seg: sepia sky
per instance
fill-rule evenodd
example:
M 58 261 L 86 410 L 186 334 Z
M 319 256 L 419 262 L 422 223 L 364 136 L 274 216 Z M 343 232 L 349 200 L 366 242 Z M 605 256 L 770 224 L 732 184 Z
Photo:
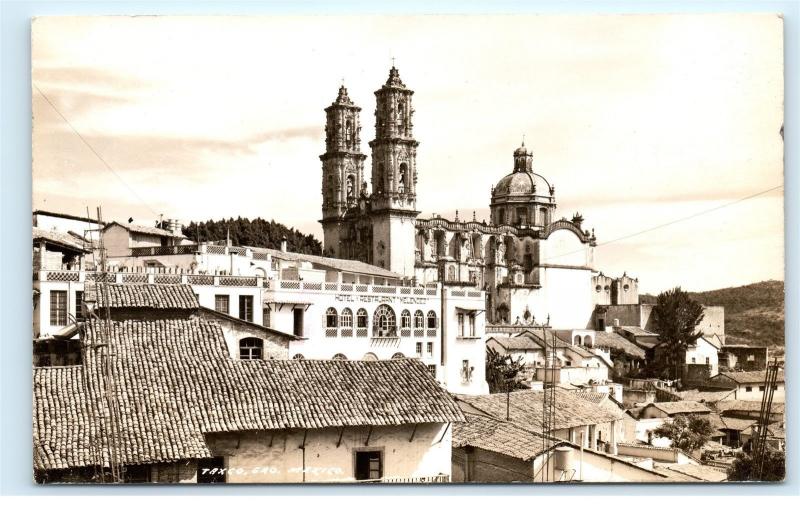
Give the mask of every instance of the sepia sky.
M 105 218 L 152 224 L 159 214 L 184 221 L 241 216 L 273 219 L 321 237 L 321 154 L 324 150 L 324 112 L 344 78 L 350 96 L 362 109 L 362 150 L 367 155 L 374 132 L 374 91 L 386 80 L 393 56 L 403 81 L 414 91 L 414 126 L 418 147 L 418 207 L 424 214 L 487 219 L 491 186 L 513 169 L 512 153 L 523 137 L 534 154 L 534 169 L 556 186 L 559 218 L 579 211 L 597 235 L 596 264 L 605 274 L 638 276 L 642 291 L 656 292 L 675 285 L 697 291 L 783 277 L 783 189 L 725 207 L 720 206 L 783 184 L 783 83 L 782 20 L 775 15 L 559 16 L 499 16 L 335 17 L 39 17 L 33 24 L 33 208 L 81 215 L 101 204 Z M 662 228 L 648 229 L 715 208 L 719 209 Z

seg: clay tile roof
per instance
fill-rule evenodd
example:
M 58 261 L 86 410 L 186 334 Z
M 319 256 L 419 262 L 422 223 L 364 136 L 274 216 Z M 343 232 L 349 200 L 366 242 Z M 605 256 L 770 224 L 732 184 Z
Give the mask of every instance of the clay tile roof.
M 73 235 L 52 230 L 41 229 L 33 226 L 32 231 L 32 237 L 33 241 L 42 240 L 48 243 L 50 243 L 71 249 L 76 251 L 88 253 L 92 251 L 84 247 L 83 240 Z
M 684 400 L 709 403 L 717 403 L 733 395 L 735 389 L 730 389 L 718 391 L 702 391 L 695 389 L 689 389 L 691 390 L 683 391 L 678 393 Z
M 545 447 L 545 437 L 540 433 L 529 430 L 520 425 L 476 414 L 466 414 L 466 422 L 453 424 L 453 448 L 470 446 L 510 456 L 524 461 L 528 461 L 553 448 L 564 442 L 551 441 Z
M 729 400 L 716 402 L 715 406 L 721 413 L 728 412 L 760 412 L 761 406 L 761 401 Z M 779 403 L 773 402 L 769 412 L 774 414 L 785 413 L 785 403 Z
M 190 285 L 186 284 L 111 284 L 97 283 L 97 307 L 124 308 L 171 309 L 199 309 L 199 303 Z
M 112 222 L 105 225 L 104 230 L 114 225 L 117 225 L 131 232 L 156 236 L 160 236 L 174 238 L 178 238 L 182 239 L 186 237 L 181 234 L 177 234 L 170 231 L 152 226 L 146 226 L 134 224 L 124 224 L 117 222 Z
M 543 350 L 542 346 L 532 339 L 528 337 L 515 337 L 493 336 L 488 340 L 493 340 L 507 350 Z
M 612 409 L 584 398 L 578 392 L 559 389 L 555 389 L 556 401 L 554 423 L 554 429 L 561 429 L 586 425 L 607 423 L 624 418 L 624 412 L 619 409 Z M 542 424 L 543 391 L 526 390 L 513 392 L 509 395 L 511 417 L 513 422 L 523 424 L 528 428 L 539 432 L 543 431 Z M 491 394 L 474 396 L 460 396 L 456 398 L 470 407 L 499 419 L 506 419 L 506 394 Z
M 178 319 L 110 321 L 110 337 L 103 336 L 102 323 L 91 318 L 85 325 L 84 340 L 89 345 L 108 342 L 108 347 L 87 350 L 82 366 L 34 368 L 34 462 L 37 469 L 54 469 L 94 465 L 97 452 L 89 446 L 100 445 L 107 464 L 109 459 L 106 440 L 90 432 L 99 427 L 109 430 L 108 408 L 101 396 L 102 370 L 108 349 L 114 350 L 119 426 L 120 461 L 125 464 L 155 463 L 211 456 L 205 441 L 205 433 L 272 429 L 457 422 L 464 418 L 453 398 L 430 376 L 422 362 L 412 359 L 378 361 L 238 360 L 230 359 L 220 326 L 197 318 Z
M 766 377 L 766 371 L 750 371 L 728 372 L 722 372 L 718 375 L 714 377 L 724 380 L 729 379 L 738 384 L 757 383 L 764 384 Z M 784 383 L 784 371 L 779 369 L 777 377 L 777 383 Z
M 620 329 L 629 333 L 635 336 L 658 336 L 658 334 L 644 329 L 636 326 L 621 326 Z
M 724 425 L 725 429 L 731 430 L 742 431 L 746 429 L 756 422 L 754 419 L 742 419 L 727 417 L 720 417 Z
M 645 358 L 645 351 L 641 348 L 618 334 L 613 332 L 597 331 L 595 335 L 595 345 L 599 347 L 611 349 L 613 351 L 622 352 L 633 358 L 644 360 Z
M 670 415 L 677 414 L 700 413 L 711 413 L 710 409 L 701 403 L 690 401 L 677 401 L 673 402 L 660 402 L 652 403 L 648 405 L 656 408 Z
M 338 271 L 369 275 L 390 278 L 401 280 L 405 277 L 398 273 L 393 272 L 380 267 L 359 261 L 298 253 L 280 251 L 280 250 L 257 247 L 244 247 L 252 249 L 254 253 L 260 253 L 269 254 L 277 258 L 290 261 L 305 261 L 312 264 L 333 269 Z

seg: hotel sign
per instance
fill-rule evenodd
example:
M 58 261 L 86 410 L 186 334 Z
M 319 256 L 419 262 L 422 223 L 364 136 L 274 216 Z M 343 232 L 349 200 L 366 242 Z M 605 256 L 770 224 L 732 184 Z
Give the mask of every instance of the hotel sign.
M 336 301 L 345 302 L 381 303 L 413 305 L 424 305 L 428 303 L 428 298 L 424 297 L 403 296 L 399 296 L 377 295 L 379 296 L 369 295 L 337 294 L 335 297 Z

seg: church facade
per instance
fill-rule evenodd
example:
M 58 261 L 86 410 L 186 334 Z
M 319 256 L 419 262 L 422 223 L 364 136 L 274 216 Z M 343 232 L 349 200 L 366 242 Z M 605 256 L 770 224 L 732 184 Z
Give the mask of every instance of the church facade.
M 417 164 L 416 158 L 418 143 L 413 134 L 413 93 L 402 81 L 394 65 L 385 84 L 376 91 L 375 139 L 370 142 L 371 188 L 367 185 L 364 168 L 367 157 L 361 150 L 360 108 L 350 99 L 343 85 L 335 101 L 326 110 L 326 151 L 322 156 L 322 177 L 324 250 L 326 256 L 363 261 L 400 274 L 420 284 L 471 286 L 486 291 L 486 319 L 488 324 L 547 324 L 555 328 L 594 328 L 591 317 L 596 306 L 638 303 L 638 280 L 627 276 L 612 278 L 594 269 L 595 233 L 584 228 L 581 215 L 558 219 L 555 186 L 535 170 L 532 152 L 523 144 L 513 152 L 513 168 L 491 188 L 489 221 L 446 219 L 439 217 L 421 218 L 416 207 Z

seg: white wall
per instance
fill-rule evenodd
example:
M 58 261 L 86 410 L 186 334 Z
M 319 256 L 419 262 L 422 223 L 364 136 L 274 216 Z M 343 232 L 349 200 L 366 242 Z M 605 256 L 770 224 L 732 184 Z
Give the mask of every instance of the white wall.
M 379 450 L 383 452 L 383 475 L 385 479 L 397 478 L 428 477 L 443 474 L 449 477 L 451 470 L 451 428 L 446 424 L 419 424 L 416 428 L 410 425 L 374 427 L 370 435 L 368 427 L 348 427 L 343 430 L 340 444 L 337 448 L 341 429 L 337 428 L 302 430 L 285 430 L 267 431 L 209 436 L 212 452 L 217 455 L 224 455 L 228 471 L 227 483 L 349 482 L 354 482 L 354 452 L 358 450 Z M 305 450 L 300 448 L 305 434 Z

